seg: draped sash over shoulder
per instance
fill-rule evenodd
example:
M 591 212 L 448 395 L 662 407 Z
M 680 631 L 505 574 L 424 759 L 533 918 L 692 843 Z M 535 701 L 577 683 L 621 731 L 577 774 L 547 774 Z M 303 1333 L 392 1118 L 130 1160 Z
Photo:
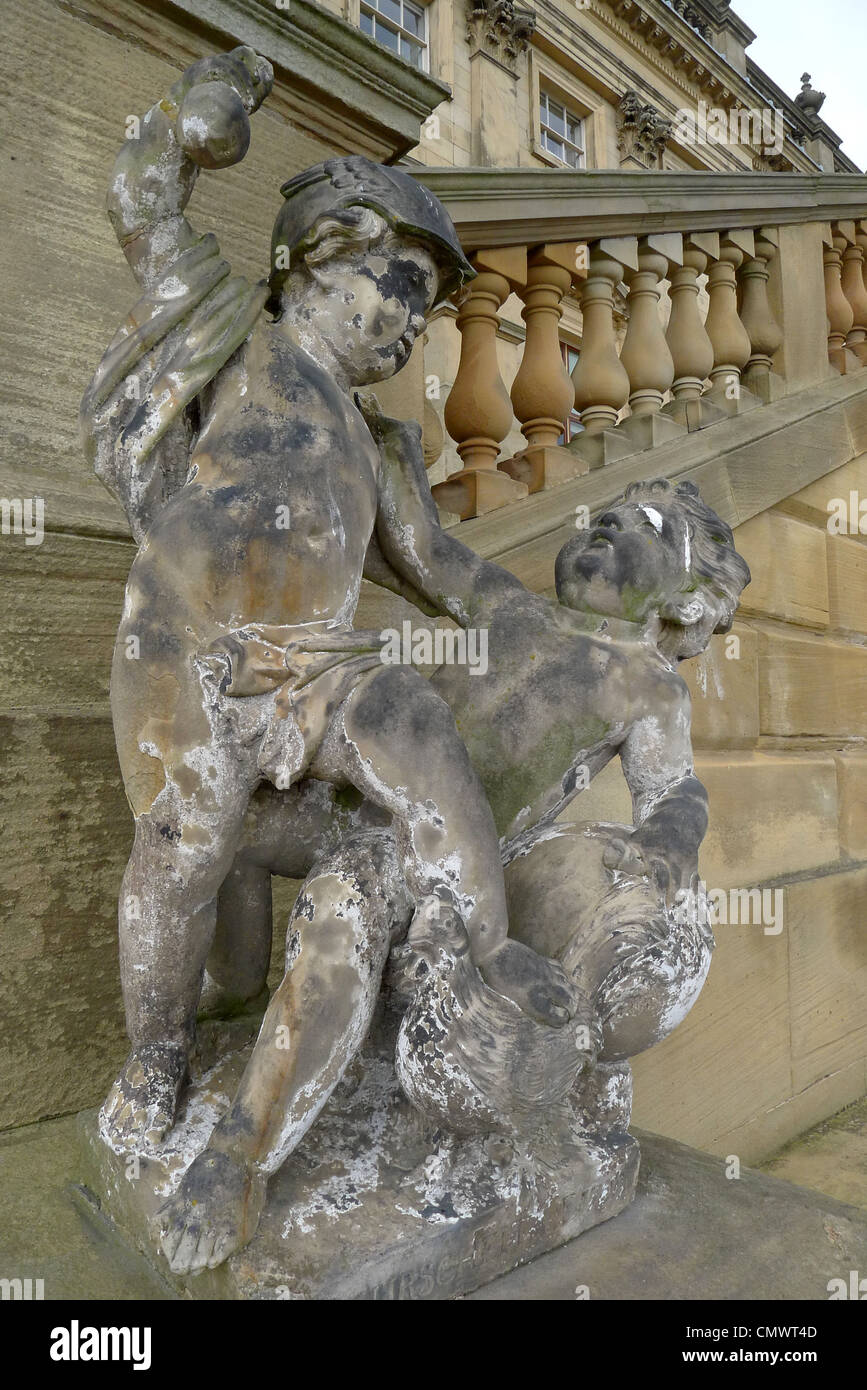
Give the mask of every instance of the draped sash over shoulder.
M 184 411 L 249 335 L 269 295 L 265 281 L 251 287 L 243 277 L 233 276 L 213 234 L 206 234 L 177 256 L 149 287 L 116 332 L 85 393 L 80 410 L 80 427 L 84 449 L 98 476 L 123 505 L 136 541 L 141 541 L 158 511 L 183 484 L 188 472 L 191 429 Z

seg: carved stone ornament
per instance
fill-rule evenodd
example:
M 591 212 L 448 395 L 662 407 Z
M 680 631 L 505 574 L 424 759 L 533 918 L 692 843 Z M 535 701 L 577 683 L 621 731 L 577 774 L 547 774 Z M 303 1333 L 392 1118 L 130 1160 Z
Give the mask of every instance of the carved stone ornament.
M 467 37 L 472 52 L 481 50 L 494 58 L 515 73 L 520 58 L 528 47 L 536 26 L 536 16 L 534 11 L 514 3 L 514 0 L 469 0 Z
M 247 47 L 195 63 L 142 120 L 140 140 L 125 140 L 110 182 L 108 214 L 141 293 L 103 355 L 80 409 L 87 457 L 125 509 L 137 541 L 115 651 L 110 698 L 121 770 L 136 832 L 119 898 L 121 973 L 130 1052 L 87 1140 L 87 1182 L 111 1217 L 191 1296 L 269 1298 L 442 1297 L 462 1292 L 621 1211 L 635 1192 L 639 1146 L 629 1134 L 632 1056 L 668 1036 L 694 1004 L 709 968 L 713 939 L 696 877 L 708 799 L 692 768 L 688 693 L 675 668 L 730 626 L 749 573 L 727 528 L 689 484 L 638 483 L 591 528 L 574 534 L 556 558 L 556 599 L 537 594 L 441 528 L 426 476 L 420 425 L 385 418 L 368 388 L 402 370 L 432 310 L 473 274 L 442 204 L 406 172 L 354 157 L 330 159 L 285 183 L 267 280 L 250 285 L 184 216 L 200 170 L 236 165 L 248 150 L 250 118 L 271 91 L 271 66 Z M 418 634 L 359 630 L 354 623 L 363 575 L 415 604 L 422 639 L 433 640 L 423 615 L 451 618 L 458 654 L 425 679 L 415 663 Z M 559 812 L 616 756 L 634 797 L 633 825 L 563 824 Z M 272 874 L 303 882 L 286 927 L 285 974 L 269 1000 Z
M 674 129 L 672 121 L 662 116 L 652 104 L 643 101 L 637 92 L 629 89 L 621 99 L 617 109 L 618 129 L 618 149 L 621 156 L 621 163 L 633 162 L 648 168 L 661 167 L 663 153 Z
M 686 0 L 665 0 L 668 5 L 677 13 L 697 32 L 704 38 L 709 38 L 709 26 L 698 10 Z

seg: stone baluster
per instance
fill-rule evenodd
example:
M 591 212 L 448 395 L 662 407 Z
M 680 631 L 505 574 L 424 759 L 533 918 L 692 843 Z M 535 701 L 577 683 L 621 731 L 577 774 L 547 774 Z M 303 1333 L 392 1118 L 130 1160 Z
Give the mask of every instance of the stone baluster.
M 832 230 L 831 235 L 825 243 L 823 255 L 826 307 L 829 327 L 828 340 L 828 354 L 830 362 L 841 374 L 845 374 L 849 366 L 846 350 L 847 335 L 853 326 L 853 310 L 843 291 L 841 275 L 842 255 L 848 244 L 846 237 Z
M 505 248 L 479 252 L 472 258 L 478 276 L 469 283 L 458 313 L 457 328 L 461 335 L 461 352 L 458 370 L 444 412 L 445 426 L 457 445 L 462 468 L 431 489 L 438 506 L 465 519 L 493 510 L 528 494 L 526 486 L 496 469 L 500 444 L 512 427 L 513 416 L 510 398 L 500 375 L 496 344 L 500 308 L 511 291 L 522 287 L 526 279 L 526 248 Z
M 669 273 L 669 266 L 682 267 L 684 254 L 683 237 L 678 233 L 644 236 L 638 243 L 638 270 L 625 272 L 629 287 L 627 332 L 620 356 L 621 365 L 626 368 L 630 383 L 629 403 L 631 414 L 618 425 L 617 432 L 622 440 L 630 439 L 636 450 L 655 446 L 682 433 L 685 426 L 660 413 L 665 394 L 670 390 L 675 376 L 674 362 L 659 311 L 660 283 Z
M 699 278 L 705 271 L 709 260 L 719 258 L 720 242 L 718 233 L 702 232 L 684 236 L 682 265 L 670 260 L 669 267 L 671 309 L 666 339 L 674 363 L 674 377 L 671 401 L 663 407 L 662 414 L 691 430 L 696 430 L 724 417 L 724 413 L 703 394 L 705 382 L 709 376 L 714 363 L 714 351 L 699 308 Z
M 711 263 L 708 273 L 708 293 L 710 302 L 705 326 L 714 350 L 714 361 L 710 372 L 711 386 L 709 394 L 713 402 L 731 415 L 761 403 L 741 386 L 741 376 L 752 352 L 750 337 L 738 314 L 737 299 L 737 272 L 745 258 L 755 259 L 755 242 L 752 230 L 740 229 L 721 233 L 719 258 Z
M 867 362 L 867 289 L 864 276 L 864 249 L 867 244 L 867 237 L 859 232 L 854 222 L 838 222 L 833 225 L 848 242 L 842 253 L 841 288 L 853 312 L 853 324 L 847 334 L 846 345 L 862 364 Z
M 565 420 L 574 405 L 574 387 L 562 357 L 559 335 L 563 299 L 573 284 L 586 277 L 586 245 L 565 243 L 541 245 L 529 254 L 523 314 L 527 330 L 522 362 L 512 386 L 511 398 L 514 411 L 527 441 L 527 448 L 514 457 L 499 464 L 501 470 L 526 483 L 532 493 L 581 472 L 574 457 L 557 445 Z
M 526 324 L 526 339 L 521 365 L 512 385 L 511 398 L 515 416 L 520 422 L 529 447 L 555 445 L 563 429 L 563 422 L 573 407 L 574 387 L 563 361 L 559 341 L 559 323 L 562 316 L 561 304 L 573 281 L 574 254 L 572 265 L 559 263 L 546 246 L 530 254 L 528 261 L 527 284 L 523 296 L 525 305 L 522 316 Z
M 567 447 L 586 469 L 602 466 L 641 448 L 624 435 L 621 428 L 614 429 L 619 412 L 628 400 L 630 387 L 628 374 L 617 353 L 614 319 L 614 292 L 626 271 L 639 271 L 637 237 L 603 238 L 589 245 L 588 272 L 582 296 L 583 323 L 580 356 L 572 375 L 575 391 L 575 404 L 581 414 L 582 431 L 573 438 Z
M 631 241 L 638 250 L 635 238 L 601 239 L 590 247 L 588 273 L 582 296 L 583 331 L 580 358 L 572 374 L 575 391 L 575 404 L 581 415 L 581 422 L 587 434 L 592 436 L 614 426 L 621 409 L 628 401 L 630 387 L 628 375 L 617 354 L 613 315 L 613 291 L 624 275 L 624 262 L 616 258 L 614 252 L 621 242 Z M 636 255 L 632 268 L 638 270 Z
M 620 357 L 621 365 L 626 369 L 630 383 L 629 404 L 633 416 L 652 415 L 660 409 L 666 392 L 670 389 L 674 378 L 674 364 L 659 315 L 660 283 L 668 271 L 668 257 L 652 247 L 653 238 L 641 238 L 638 249 L 638 270 L 625 272 L 629 288 L 628 305 L 628 326 Z
M 776 232 L 762 227 L 754 233 L 755 255 L 744 260 L 739 277 L 740 305 L 740 319 L 750 339 L 751 351 L 742 379 L 746 388 L 765 403 L 778 398 L 783 394 L 783 382 L 772 371 L 772 358 L 783 342 L 783 333 L 772 313 L 768 297 L 769 263 L 777 253 L 778 242 Z
M 867 292 L 867 219 L 863 219 L 856 222 L 856 243 L 862 251 L 862 276 L 865 292 Z M 857 349 L 856 353 L 862 361 L 866 360 Z

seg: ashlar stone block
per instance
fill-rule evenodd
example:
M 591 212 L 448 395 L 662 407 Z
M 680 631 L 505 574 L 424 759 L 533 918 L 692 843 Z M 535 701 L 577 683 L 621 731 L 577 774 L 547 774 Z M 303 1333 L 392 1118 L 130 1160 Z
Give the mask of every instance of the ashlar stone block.
M 741 598 L 740 608 L 743 613 L 760 613 L 810 627 L 826 627 L 828 623 L 828 588 L 825 551 L 825 536 L 823 531 L 770 509 L 756 516 L 736 529 L 736 545 L 750 567 L 752 579 Z

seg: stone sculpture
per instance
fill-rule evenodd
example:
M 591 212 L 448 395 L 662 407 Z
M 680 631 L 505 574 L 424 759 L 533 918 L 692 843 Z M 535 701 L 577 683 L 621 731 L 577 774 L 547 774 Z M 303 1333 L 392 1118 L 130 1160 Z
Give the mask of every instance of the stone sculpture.
M 618 1171 L 624 1205 L 637 1156 L 629 1138 L 629 1057 L 669 1034 L 694 1003 L 708 970 L 712 940 L 706 922 L 672 910 L 694 888 L 707 799 L 692 770 L 688 694 L 675 666 L 729 626 L 748 573 L 725 526 L 688 485 L 642 484 L 559 552 L 556 601 L 543 598 L 442 530 L 427 486 L 419 426 L 386 420 L 365 388 L 402 368 L 430 310 L 472 275 L 443 206 L 403 171 L 338 158 L 289 180 L 274 231 L 270 279 L 255 287 L 232 275 L 212 236 L 198 237 L 183 215 L 199 170 L 237 163 L 249 145 L 249 118 L 271 89 L 269 64 L 246 48 L 192 65 L 122 150 L 111 186 L 108 212 L 143 295 L 108 349 L 81 406 L 84 439 L 98 473 L 124 504 L 140 548 L 131 571 L 112 672 L 112 704 L 120 761 L 137 831 L 119 902 L 122 977 L 132 1051 L 100 1115 L 107 1148 L 173 1158 L 170 1200 L 155 1215 L 167 1259 L 178 1274 L 219 1266 L 255 1234 L 269 1183 L 326 1107 L 349 1131 L 366 1102 L 382 1115 L 379 1167 L 412 1169 L 445 1132 L 466 1213 L 502 1200 L 516 1174 L 562 1172 L 557 1221 L 543 1200 L 527 1254 L 611 1213 L 591 1214 L 577 1168 Z M 171 1148 L 201 1002 L 215 1014 L 263 997 L 269 955 L 271 872 L 305 879 L 287 929 L 287 965 L 233 1098 L 197 1155 Z M 382 635 L 352 629 L 362 573 L 464 627 L 488 630 L 488 673 L 445 665 L 431 678 L 382 663 Z M 634 826 L 563 826 L 557 815 L 616 753 L 633 794 Z M 359 1064 L 366 1077 L 341 1113 L 336 1090 Z

